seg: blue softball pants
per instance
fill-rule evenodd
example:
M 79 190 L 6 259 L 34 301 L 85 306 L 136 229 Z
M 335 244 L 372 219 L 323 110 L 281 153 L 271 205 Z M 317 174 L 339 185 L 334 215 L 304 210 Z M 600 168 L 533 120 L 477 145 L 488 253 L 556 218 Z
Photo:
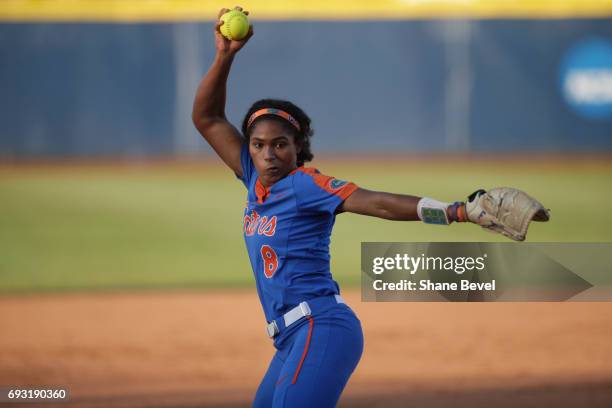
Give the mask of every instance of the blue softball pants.
M 253 404 L 254 408 L 286 408 L 315 407 L 320 408 L 335 407 L 346 384 L 361 358 L 363 347 L 363 335 L 360 322 L 351 309 L 345 304 L 337 304 L 329 309 L 314 316 L 308 316 L 277 338 L 275 344 L 277 350 L 257 391 Z

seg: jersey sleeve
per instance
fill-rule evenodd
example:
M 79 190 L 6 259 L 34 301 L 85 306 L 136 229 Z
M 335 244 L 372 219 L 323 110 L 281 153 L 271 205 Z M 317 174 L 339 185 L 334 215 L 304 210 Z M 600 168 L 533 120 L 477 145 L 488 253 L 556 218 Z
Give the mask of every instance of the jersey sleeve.
M 237 178 L 241 180 L 247 189 L 248 189 L 251 181 L 255 172 L 256 172 L 254 164 L 251 157 L 249 153 L 248 143 L 244 142 L 241 147 L 240 158 L 241 167 L 242 171 L 242 177 L 237 176 Z
M 353 183 L 327 176 L 322 174 L 317 170 L 313 168 L 300 168 L 298 176 L 295 179 L 295 188 L 298 206 L 300 210 L 305 211 L 328 213 L 333 214 L 339 205 L 355 191 L 358 187 Z

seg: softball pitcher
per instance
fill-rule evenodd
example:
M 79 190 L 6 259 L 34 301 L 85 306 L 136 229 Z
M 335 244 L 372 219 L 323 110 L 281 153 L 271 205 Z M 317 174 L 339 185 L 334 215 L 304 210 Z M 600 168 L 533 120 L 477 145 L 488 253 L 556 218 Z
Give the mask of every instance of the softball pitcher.
M 445 203 L 429 198 L 370 191 L 359 187 L 352 183 L 324 175 L 315 169 L 304 165 L 313 159 L 310 144 L 312 135 L 311 120 L 299 107 L 288 101 L 266 99 L 255 102 L 245 115 L 240 132 L 225 117 L 226 84 L 235 55 L 253 35 L 252 25 L 246 38 L 241 41 L 229 41 L 220 34 L 221 21 L 217 21 L 215 28 L 216 55 L 211 67 L 200 83 L 194 103 L 192 119 L 197 129 L 225 163 L 243 183 L 247 190 L 247 201 L 243 219 L 243 232 L 260 299 L 267 322 L 267 332 L 277 350 L 254 398 L 253 407 L 334 407 L 360 359 L 363 348 L 362 328 L 357 317 L 340 295 L 340 291 L 330 272 L 329 243 L 336 215 L 349 212 L 392 220 L 417 221 L 438 224 L 471 221 L 517 240 L 524 240 L 529 220 L 548 220 L 548 213 L 539 203 L 519 190 L 503 188 L 489 191 L 479 190 L 470 196 L 468 202 Z M 229 10 L 222 9 L 219 16 Z

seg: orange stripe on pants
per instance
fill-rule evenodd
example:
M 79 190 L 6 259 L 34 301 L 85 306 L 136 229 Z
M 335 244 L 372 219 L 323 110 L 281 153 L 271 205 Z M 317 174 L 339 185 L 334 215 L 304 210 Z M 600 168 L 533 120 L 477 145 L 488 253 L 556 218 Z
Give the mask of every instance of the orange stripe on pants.
M 302 356 L 292 380 L 292 384 L 295 384 L 304 361 L 308 352 L 310 342 L 314 323 L 312 316 L 307 316 L 309 320 L 309 329 L 305 346 Z

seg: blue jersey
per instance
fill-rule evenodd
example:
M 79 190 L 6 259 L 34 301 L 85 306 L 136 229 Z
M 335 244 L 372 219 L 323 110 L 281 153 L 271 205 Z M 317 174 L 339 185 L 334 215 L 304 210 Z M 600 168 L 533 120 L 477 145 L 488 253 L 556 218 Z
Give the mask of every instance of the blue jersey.
M 301 302 L 320 296 L 339 294 L 338 284 L 331 277 L 329 246 L 331 233 L 335 220 L 335 211 L 340 204 L 358 188 L 355 184 L 323 175 L 313 168 L 300 167 L 268 188 L 262 186 L 245 142 L 241 151 L 242 181 L 248 190 L 247 203 L 244 213 L 243 226 L 245 240 L 261 303 L 268 322 L 279 317 Z

